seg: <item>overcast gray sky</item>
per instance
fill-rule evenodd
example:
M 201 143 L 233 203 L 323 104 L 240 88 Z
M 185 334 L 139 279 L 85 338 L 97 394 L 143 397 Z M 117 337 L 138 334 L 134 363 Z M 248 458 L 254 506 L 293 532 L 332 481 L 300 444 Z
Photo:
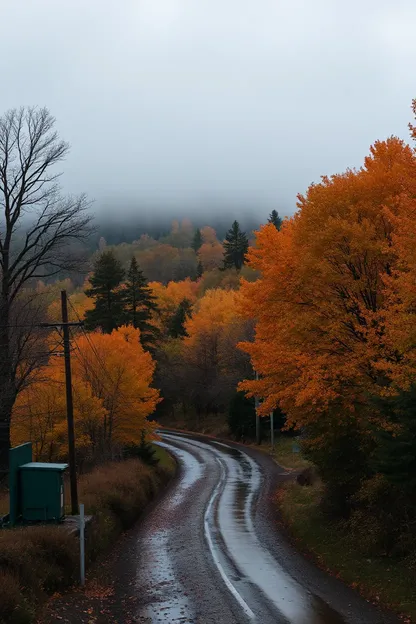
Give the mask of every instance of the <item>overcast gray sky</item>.
M 407 139 L 411 99 L 416 96 L 416 2 L 408 0 L 194 0 L 1 0 L 0 75 L 0 110 L 25 104 L 46 105 L 57 118 L 58 131 L 72 145 L 63 180 L 67 191 L 85 191 L 96 200 L 95 211 L 105 204 L 140 203 L 144 200 L 162 204 L 197 204 L 210 198 L 220 202 L 242 202 L 262 209 L 275 207 L 284 214 L 293 212 L 296 195 L 321 176 L 360 165 L 373 140 L 395 134 Z

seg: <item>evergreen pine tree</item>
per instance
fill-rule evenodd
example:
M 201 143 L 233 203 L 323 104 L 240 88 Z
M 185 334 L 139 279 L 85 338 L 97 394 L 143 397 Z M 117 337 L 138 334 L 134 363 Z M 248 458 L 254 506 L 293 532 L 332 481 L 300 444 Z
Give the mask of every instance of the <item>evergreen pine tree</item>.
M 115 257 L 113 252 L 111 250 L 102 252 L 95 262 L 93 274 L 90 279 L 91 287 L 85 291 L 88 297 L 94 298 L 94 308 L 86 312 L 85 319 L 85 327 L 89 330 L 93 330 L 99 328 L 105 333 L 110 333 L 115 329 L 123 324 L 123 316 L 124 312 L 121 285 L 125 274 L 121 264 Z
M 195 253 L 197 253 L 203 243 L 202 235 L 200 230 L 201 229 L 197 228 L 194 235 L 192 245 L 193 250 L 194 248 Z
M 254 438 L 256 430 L 256 418 L 255 403 L 253 398 L 247 398 L 243 392 L 236 392 L 232 398 L 229 405 L 228 420 L 228 424 L 230 432 L 238 440 L 245 440 Z
M 150 443 L 145 440 L 145 433 L 143 430 L 141 433 L 141 440 L 140 444 L 130 444 L 125 446 L 124 451 L 124 456 L 127 458 L 139 458 L 145 463 L 151 466 L 156 466 L 160 460 L 156 456 L 156 450 L 154 446 Z
M 374 400 L 374 404 L 379 409 L 390 424 L 397 428 L 397 430 L 381 429 L 376 432 L 377 447 L 374 453 L 373 464 L 376 471 L 382 473 L 391 482 L 409 492 L 416 493 L 416 386 L 412 385 L 408 391 L 403 391 L 397 396 L 379 398 Z
M 123 295 L 124 299 L 125 317 L 126 324 L 130 324 L 134 327 L 140 329 L 141 335 L 141 341 L 144 346 L 150 346 L 154 341 L 158 329 L 149 322 L 153 311 L 157 309 L 155 298 L 147 284 L 147 281 L 138 265 L 136 258 L 133 255 L 127 275 Z
M 232 226 L 226 235 L 224 245 L 224 261 L 223 268 L 235 268 L 239 271 L 244 263 L 246 254 L 248 249 L 248 239 L 245 233 L 241 231 L 239 223 L 235 220 Z
M 168 331 L 171 337 L 176 338 L 186 336 L 185 323 L 187 319 L 191 314 L 192 305 L 190 301 L 185 298 L 179 305 L 173 316 L 171 318 Z
M 272 211 L 269 216 L 268 221 L 268 222 L 274 224 L 277 230 L 280 230 L 282 224 L 282 220 L 276 210 L 272 210 Z

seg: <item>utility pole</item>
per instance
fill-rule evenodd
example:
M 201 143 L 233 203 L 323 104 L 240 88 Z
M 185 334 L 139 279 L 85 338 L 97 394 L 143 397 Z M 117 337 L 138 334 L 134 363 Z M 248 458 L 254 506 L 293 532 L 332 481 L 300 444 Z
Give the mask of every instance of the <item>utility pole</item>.
M 71 500 L 71 511 L 72 515 L 78 515 L 78 495 L 77 486 L 76 463 L 75 440 L 73 408 L 72 385 L 71 365 L 70 356 L 70 344 L 67 303 L 67 294 L 65 290 L 61 290 L 61 297 L 62 324 L 65 368 L 66 394 L 67 416 L 68 438 L 68 448 L 70 480 Z
M 256 422 L 256 442 L 259 446 L 261 441 L 260 438 L 260 419 L 258 411 L 259 409 L 260 402 L 259 398 L 256 394 L 255 397 L 255 402 Z M 256 370 L 255 375 L 255 379 L 258 380 L 258 374 Z
M 67 410 L 68 448 L 71 499 L 71 511 L 72 515 L 78 515 L 78 496 L 77 485 L 76 462 L 74 422 L 73 409 L 72 384 L 71 366 L 70 353 L 71 355 L 69 328 L 82 326 L 83 322 L 68 322 L 67 294 L 65 290 L 61 290 L 61 305 L 62 323 L 43 323 L 39 326 L 49 328 L 62 329 L 63 335 L 64 358 L 65 366 L 66 402 Z
M 270 424 L 271 442 L 271 447 L 273 451 L 274 449 L 274 414 L 273 410 L 270 414 Z

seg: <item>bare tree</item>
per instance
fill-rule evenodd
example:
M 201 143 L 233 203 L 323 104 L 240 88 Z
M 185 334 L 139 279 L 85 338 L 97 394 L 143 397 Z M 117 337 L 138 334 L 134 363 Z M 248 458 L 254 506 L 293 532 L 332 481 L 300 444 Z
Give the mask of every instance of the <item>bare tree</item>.
M 75 270 L 79 262 L 79 254 L 72 254 L 73 242 L 86 239 L 91 230 L 90 225 L 91 218 L 86 212 L 88 205 L 85 196 L 63 198 L 58 181 L 60 174 L 55 167 L 67 155 L 69 148 L 68 144 L 60 140 L 54 128 L 55 120 L 46 108 L 22 108 L 8 111 L 0 119 L 0 339 L 0 468 L 4 470 L 8 465 L 8 453 L 10 446 L 10 425 L 12 410 L 18 391 L 35 365 L 33 361 L 29 366 L 23 346 L 30 344 L 33 339 L 33 322 L 22 332 L 23 324 L 13 321 L 22 314 L 15 315 L 15 308 L 19 307 L 21 312 L 21 295 L 37 278 L 46 279 L 58 274 L 62 269 Z

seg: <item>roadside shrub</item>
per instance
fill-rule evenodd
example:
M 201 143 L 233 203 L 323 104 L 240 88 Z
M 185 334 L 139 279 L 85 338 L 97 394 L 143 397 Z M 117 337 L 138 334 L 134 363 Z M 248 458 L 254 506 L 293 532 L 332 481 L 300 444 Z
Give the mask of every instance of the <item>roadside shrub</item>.
M 65 588 L 75 580 L 78 548 L 76 537 L 56 526 L 35 526 L 9 530 L 5 529 L 0 532 L 0 622 L 11 624 L 25 624 L 33 620 L 37 605 L 45 599 L 46 595 Z
M 42 577 L 42 588 L 48 594 L 52 593 L 72 584 L 77 579 L 79 562 L 78 545 L 76 538 L 72 535 L 58 526 L 33 526 L 26 529 L 28 538 L 35 548 L 36 555 L 44 564 L 44 569 Z
M 320 421 L 307 429 L 301 443 L 304 456 L 316 466 L 325 486 L 321 504 L 322 511 L 327 515 L 335 519 L 348 518 L 351 510 L 351 500 L 360 487 L 362 480 L 369 475 L 369 448 L 372 442 L 359 428 L 354 419 L 346 416 L 341 420 L 339 414 L 333 413 L 334 426 L 328 430 L 327 424 L 322 425 Z M 327 419 L 331 418 L 328 414 Z
M 168 469 L 161 467 L 148 467 L 136 458 L 120 462 L 116 462 L 99 467 L 89 474 L 84 475 L 80 484 L 79 499 L 85 504 L 86 512 L 94 516 L 93 522 L 89 529 L 89 533 L 87 541 L 87 555 L 90 560 L 94 559 L 100 552 L 105 551 L 120 532 L 129 528 L 139 517 L 148 503 L 153 499 L 161 484 L 167 481 L 171 474 Z
M 254 402 L 254 398 L 247 398 L 244 392 L 237 392 L 229 403 L 228 424 L 230 432 L 237 440 L 245 441 L 245 440 L 254 438 L 256 433 L 256 416 Z
M 352 499 L 352 511 L 348 526 L 356 542 L 364 552 L 373 555 L 385 555 L 397 557 L 404 557 L 416 552 L 416 512 L 405 492 L 401 492 L 395 484 L 390 482 L 383 474 L 377 474 L 362 482 L 361 487 Z
M 154 445 L 145 439 L 145 433 L 146 432 L 142 431 L 140 444 L 129 444 L 124 447 L 124 458 L 135 458 L 139 459 L 148 465 L 153 466 L 158 466 L 159 460 L 156 455 L 156 450 Z
M 84 477 L 80 489 L 80 499 L 86 506 L 87 512 L 93 514 L 110 513 L 115 523 L 120 523 L 122 529 L 126 529 L 137 519 L 147 502 L 153 498 L 160 480 L 156 471 L 146 466 L 139 460 L 133 459 L 118 463 L 112 463 L 98 468 Z
M 302 486 L 311 486 L 318 480 L 318 476 L 314 467 L 310 466 L 301 471 L 298 475 L 296 479 L 297 483 Z
M 35 546 L 31 541 L 27 533 L 24 529 L 19 529 L 9 530 L 5 529 L 0 532 L 0 571 L 6 573 L 10 573 L 14 578 L 18 579 L 21 586 L 37 596 L 41 593 L 41 577 L 40 570 L 42 567 L 42 561 L 37 560 L 37 552 Z
M 33 613 L 27 607 L 24 601 L 18 579 L 12 573 L 5 571 L 0 571 L 0 624 L 30 624 L 33 618 Z

